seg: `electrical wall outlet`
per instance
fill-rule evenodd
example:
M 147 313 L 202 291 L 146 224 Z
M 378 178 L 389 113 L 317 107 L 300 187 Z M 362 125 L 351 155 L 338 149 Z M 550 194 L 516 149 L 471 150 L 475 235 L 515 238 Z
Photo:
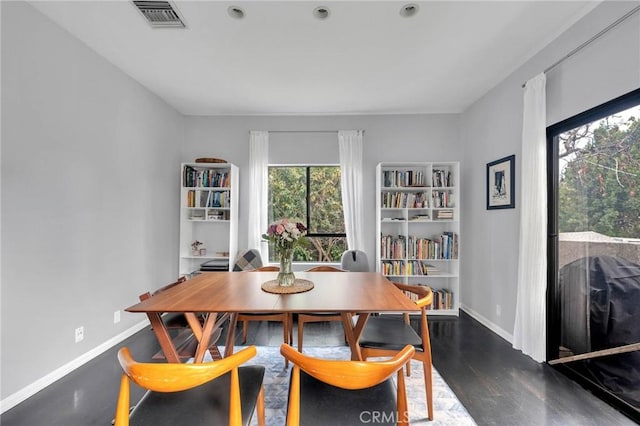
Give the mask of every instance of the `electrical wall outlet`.
M 120 322 L 120 312 L 119 310 L 114 312 L 113 320 L 114 324 L 116 324 Z
M 79 327 L 75 329 L 75 342 L 78 343 L 83 340 L 84 336 L 84 329 L 83 327 Z
M 496 305 L 496 314 L 499 318 L 501 315 L 501 305 L 497 304 L 499 305 Z

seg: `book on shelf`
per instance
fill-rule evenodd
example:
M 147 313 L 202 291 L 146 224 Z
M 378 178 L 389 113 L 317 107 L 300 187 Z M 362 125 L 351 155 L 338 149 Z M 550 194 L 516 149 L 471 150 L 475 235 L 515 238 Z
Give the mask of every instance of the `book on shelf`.
M 432 173 L 432 187 L 452 187 L 453 185 L 451 172 L 447 170 L 441 169 L 434 169 Z
M 398 170 L 385 170 L 382 174 L 382 183 L 384 187 L 422 187 L 426 186 L 425 173 L 419 170 L 408 170 L 404 171 Z
M 217 210 L 209 210 L 207 213 L 207 220 L 213 220 L 211 221 L 220 220 L 225 220 L 225 214 L 223 211 Z
M 419 260 L 408 260 L 406 267 L 406 274 L 414 276 L 432 275 L 436 275 L 440 274 L 439 269 L 432 265 L 423 263 Z
M 381 207 L 386 208 L 428 208 L 429 202 L 425 192 L 393 192 L 390 191 L 382 193 L 382 203 Z
M 383 217 L 382 222 L 401 222 L 405 220 L 404 218 L 400 217 L 397 217 L 393 218 L 384 218 Z
M 381 263 L 381 271 L 383 275 L 388 276 L 396 276 L 405 275 L 406 271 L 405 262 L 401 260 L 383 260 Z
M 453 232 L 444 232 L 440 237 L 442 245 L 442 249 L 441 254 L 444 259 L 458 259 L 458 235 Z
M 408 220 L 413 221 L 430 221 L 430 217 L 429 214 L 417 214 L 415 215 L 414 215 Z
M 198 169 L 191 166 L 184 166 L 183 185 L 185 187 L 211 187 L 224 188 L 230 186 L 230 170 L 204 169 Z
M 431 304 L 426 306 L 426 310 L 448 310 L 453 309 L 454 303 L 453 299 L 454 293 L 447 289 L 435 289 L 431 287 L 425 283 L 418 283 L 417 285 L 427 286 L 431 288 L 433 295 L 433 299 Z M 408 295 L 413 301 L 418 299 L 417 295 L 413 294 Z
M 406 238 L 407 257 L 411 259 L 423 260 L 430 259 L 436 260 L 449 259 L 458 259 L 458 237 L 456 233 L 450 232 L 443 232 L 440 236 L 429 238 L 422 238 L 411 235 Z M 387 245 L 382 246 L 386 249 Z M 381 240 L 385 240 L 384 236 Z M 385 251 L 380 253 L 385 253 Z
M 453 309 L 453 294 L 451 291 L 444 289 L 439 289 L 437 290 L 432 290 L 434 296 L 432 305 L 433 309 L 438 310 Z
M 401 235 L 399 236 L 386 235 L 381 237 L 381 245 L 380 250 L 381 258 L 386 259 L 401 259 L 405 257 L 406 249 L 406 244 L 405 237 Z
M 432 193 L 433 205 L 432 203 L 433 208 L 440 208 L 453 207 L 451 196 L 451 191 L 434 190 Z
M 436 275 L 440 274 L 440 270 L 436 267 L 434 265 L 428 264 L 424 264 L 423 267 L 427 273 L 427 275 Z

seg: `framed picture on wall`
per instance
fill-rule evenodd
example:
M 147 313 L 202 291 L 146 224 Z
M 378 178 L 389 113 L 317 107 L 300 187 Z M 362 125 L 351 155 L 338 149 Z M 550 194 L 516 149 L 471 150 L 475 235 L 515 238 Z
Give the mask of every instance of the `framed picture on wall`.
M 487 164 L 486 172 L 487 186 L 487 210 L 513 208 L 515 207 L 515 155 L 510 155 Z

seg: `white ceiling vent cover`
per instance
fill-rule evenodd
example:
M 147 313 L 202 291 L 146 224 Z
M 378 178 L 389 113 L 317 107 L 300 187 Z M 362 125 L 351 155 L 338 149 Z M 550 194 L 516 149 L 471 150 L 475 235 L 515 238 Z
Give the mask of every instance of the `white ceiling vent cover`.
M 152 27 L 161 28 L 173 27 L 176 28 L 184 28 L 185 24 L 171 4 L 167 1 L 133 1 L 134 4 L 148 21 Z

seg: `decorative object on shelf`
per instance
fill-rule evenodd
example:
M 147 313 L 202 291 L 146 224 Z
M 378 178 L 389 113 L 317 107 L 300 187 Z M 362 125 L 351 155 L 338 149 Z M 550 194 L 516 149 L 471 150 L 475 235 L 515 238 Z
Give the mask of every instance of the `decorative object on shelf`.
M 208 158 L 204 157 L 206 158 L 199 158 L 195 159 L 195 163 L 226 163 L 227 161 L 222 159 L 214 158 Z
M 192 253 L 195 256 L 199 256 L 201 255 L 201 251 L 200 246 L 204 244 L 203 243 L 197 240 L 191 243 Z M 204 249 L 205 251 L 206 254 L 206 249 Z
M 486 174 L 487 186 L 487 197 L 486 206 L 487 210 L 513 208 L 515 207 L 515 155 L 511 155 L 487 164 Z
M 271 223 L 268 228 L 266 233 L 262 235 L 263 239 L 272 243 L 275 251 L 276 256 L 280 262 L 280 270 L 277 280 L 280 286 L 292 286 L 295 280 L 295 276 L 292 270 L 292 263 L 294 251 L 296 247 L 304 242 L 307 229 L 301 222 L 293 222 L 288 219 L 281 219 L 281 220 Z

